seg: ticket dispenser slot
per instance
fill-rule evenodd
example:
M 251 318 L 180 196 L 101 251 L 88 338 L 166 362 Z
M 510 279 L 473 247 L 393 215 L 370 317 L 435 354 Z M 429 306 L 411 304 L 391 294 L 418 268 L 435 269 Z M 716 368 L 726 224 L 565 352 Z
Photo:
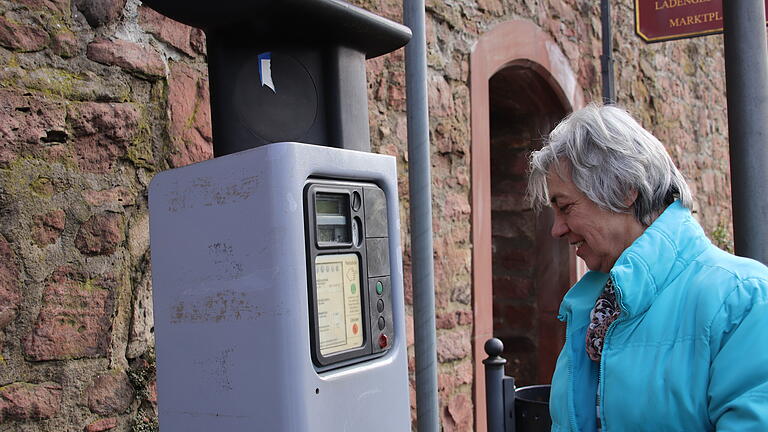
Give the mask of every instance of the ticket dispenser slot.
M 311 314 L 310 327 L 312 358 L 317 371 L 325 371 L 384 355 L 393 344 L 393 327 L 386 198 L 383 190 L 374 184 L 312 179 L 305 188 L 305 207 L 307 244 L 308 294 Z

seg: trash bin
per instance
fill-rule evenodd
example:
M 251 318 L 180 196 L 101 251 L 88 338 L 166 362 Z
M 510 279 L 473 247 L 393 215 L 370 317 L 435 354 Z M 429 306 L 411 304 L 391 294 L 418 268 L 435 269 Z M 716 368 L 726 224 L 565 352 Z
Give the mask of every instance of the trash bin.
M 517 388 L 515 392 L 515 423 L 516 427 L 515 432 L 549 432 L 551 429 L 551 420 L 549 409 L 550 385 L 533 385 L 524 387 Z

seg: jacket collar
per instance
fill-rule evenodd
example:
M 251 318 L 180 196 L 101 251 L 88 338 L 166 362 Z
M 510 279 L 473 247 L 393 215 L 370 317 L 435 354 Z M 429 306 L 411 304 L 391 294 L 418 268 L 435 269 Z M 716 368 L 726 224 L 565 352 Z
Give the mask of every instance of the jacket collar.
M 623 313 L 630 317 L 644 313 L 663 290 L 684 268 L 710 244 L 702 229 L 688 210 L 678 201 L 674 201 L 620 256 L 609 273 L 618 288 Z M 579 313 L 584 309 L 590 310 L 608 278 L 608 274 L 590 271 L 567 293 L 561 305 L 560 315 Z

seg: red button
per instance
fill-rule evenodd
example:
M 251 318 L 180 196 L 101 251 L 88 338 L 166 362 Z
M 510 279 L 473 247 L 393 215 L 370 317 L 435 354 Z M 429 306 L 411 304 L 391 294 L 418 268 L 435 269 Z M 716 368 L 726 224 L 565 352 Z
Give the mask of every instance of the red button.
M 352 327 L 352 331 L 354 335 L 358 335 L 357 334 L 359 330 L 358 326 L 355 322 Z
M 379 345 L 382 349 L 387 347 L 388 343 L 388 338 L 385 334 L 381 334 L 379 337 Z

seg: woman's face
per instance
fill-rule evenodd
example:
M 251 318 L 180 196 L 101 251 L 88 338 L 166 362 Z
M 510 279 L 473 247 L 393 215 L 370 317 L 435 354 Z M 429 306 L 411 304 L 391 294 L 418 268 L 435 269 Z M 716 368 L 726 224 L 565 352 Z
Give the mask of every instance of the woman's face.
M 608 273 L 620 255 L 645 229 L 631 214 L 617 213 L 601 209 L 576 187 L 572 180 L 570 163 L 559 162 L 560 169 L 553 167 L 547 175 L 547 183 L 551 204 L 554 210 L 554 221 L 551 233 L 554 238 L 565 238 L 572 246 L 576 247 L 576 255 L 583 259 L 590 270 Z M 628 204 L 634 201 L 633 195 Z

